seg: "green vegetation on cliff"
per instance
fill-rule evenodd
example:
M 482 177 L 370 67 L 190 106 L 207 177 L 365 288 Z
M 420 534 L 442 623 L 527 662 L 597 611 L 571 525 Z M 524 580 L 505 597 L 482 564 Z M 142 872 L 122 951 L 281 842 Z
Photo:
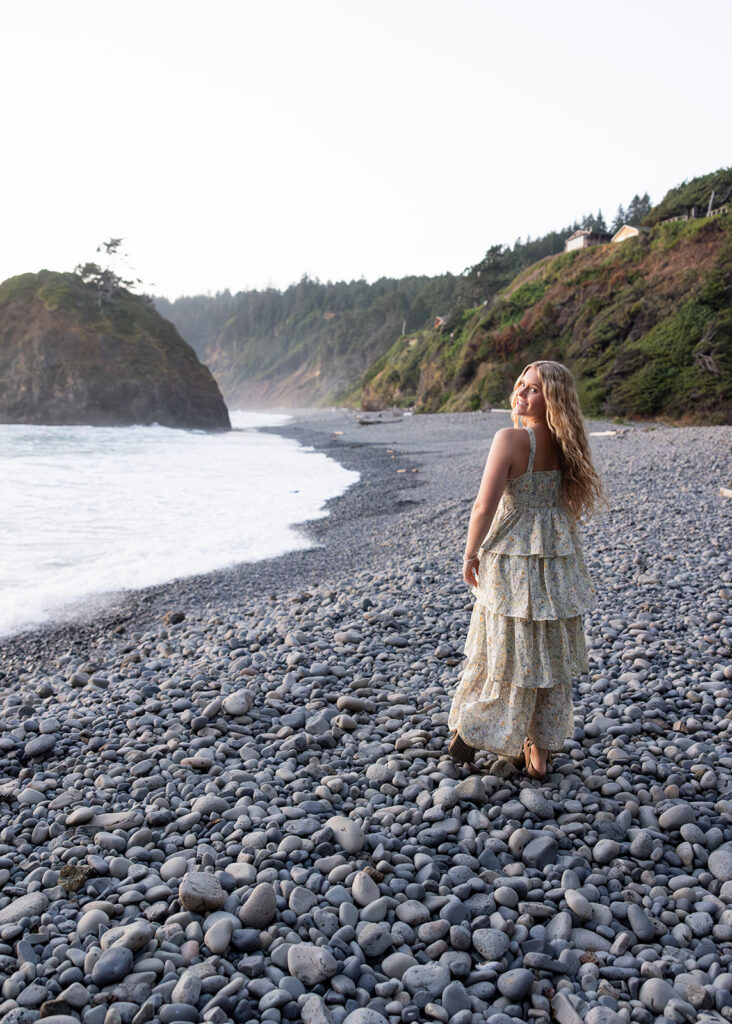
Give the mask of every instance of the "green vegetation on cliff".
M 117 425 L 158 423 L 169 426 L 208 429 L 229 429 L 228 413 L 214 378 L 173 326 L 159 314 L 151 300 L 120 287 L 108 295 L 75 273 L 59 273 L 45 270 L 13 277 L 0 284 L 0 422 L 19 423 Z
M 87 327 L 100 332 L 108 332 L 129 338 L 138 333 L 157 337 L 161 344 L 184 345 L 187 350 L 190 346 L 181 338 L 174 324 L 162 317 L 149 297 L 134 294 L 126 289 L 120 289 L 112 299 L 103 298 L 96 288 L 86 283 L 75 273 L 65 273 L 43 270 L 37 273 L 27 273 L 10 278 L 0 284 L 0 309 L 14 300 L 40 300 L 48 311 L 56 310 L 69 312 Z
M 705 214 L 711 198 L 713 197 L 713 208 L 717 209 L 732 201 L 732 168 L 726 168 L 696 178 L 689 182 L 685 182 L 669 191 L 658 205 L 643 219 L 643 223 L 649 226 L 654 226 L 670 218 L 686 216 L 695 208 L 699 214 Z
M 184 336 L 195 337 L 200 351 L 220 383 L 230 405 L 307 405 L 337 400 L 403 332 L 424 326 L 451 306 L 457 278 L 449 274 L 437 278 L 413 277 L 397 280 L 384 278 L 371 284 L 364 281 L 324 283 L 306 277 L 283 292 L 273 289 L 243 292 L 233 297 L 224 292 L 211 300 L 201 296 L 175 301 L 157 300 L 158 308 L 173 318 Z
M 513 382 L 527 362 L 544 358 L 566 362 L 577 379 L 584 412 L 589 415 L 678 418 L 685 414 L 710 422 L 727 421 L 732 413 L 732 216 L 722 216 L 658 225 L 650 235 L 546 258 L 519 274 L 500 296 L 484 306 L 456 311 L 440 332 L 427 330 L 402 337 L 365 375 L 360 393 L 365 408 L 393 404 L 414 406 L 421 411 L 472 409 L 505 404 Z
M 572 225 L 535 239 L 517 240 L 512 247 L 494 245 L 480 262 L 458 275 L 447 274 L 436 277 L 383 278 L 371 284 L 364 281 L 325 283 L 307 277 L 283 291 L 273 289 L 181 297 L 172 302 L 164 298 L 155 299 L 158 310 L 173 322 L 215 374 L 230 405 L 303 405 L 343 401 L 375 360 L 380 358 L 403 332 L 413 332 L 433 326 L 436 318 L 492 298 L 522 270 L 547 255 L 562 251 L 565 237 L 579 226 L 604 227 L 601 212 L 596 216 L 588 215 Z M 642 214 L 644 201 L 636 196 L 627 207 L 633 216 Z
M 155 300 L 160 311 L 172 320 L 214 372 L 230 404 L 299 406 L 341 401 L 373 408 L 394 404 L 415 406 L 417 410 L 472 409 L 505 402 L 516 374 L 526 362 L 539 357 L 563 360 L 573 368 L 587 414 L 719 421 L 730 416 L 730 239 L 732 212 L 704 218 L 713 193 L 713 209 L 732 204 L 732 167 L 683 183 L 652 208 L 648 194 L 635 194 L 626 207 L 619 206 L 610 231 L 626 223 L 650 229 L 638 239 L 564 254 L 564 239 L 578 227 L 604 232 L 609 227 L 600 211 L 540 238 L 493 246 L 478 263 L 457 275 L 331 283 L 304 278 L 291 288 Z M 699 219 L 667 221 L 693 214 Z

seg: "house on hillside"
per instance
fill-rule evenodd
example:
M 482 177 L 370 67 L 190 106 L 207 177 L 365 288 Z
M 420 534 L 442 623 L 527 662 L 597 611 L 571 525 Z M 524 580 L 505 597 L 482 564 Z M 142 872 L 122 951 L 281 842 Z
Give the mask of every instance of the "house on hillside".
M 732 190 L 727 189 L 725 195 L 722 196 L 723 204 L 715 208 L 714 205 L 716 190 L 713 189 L 710 196 L 706 213 L 707 217 L 720 215 L 726 213 L 729 207 L 726 202 Z
M 434 329 L 439 331 L 443 329 L 447 322 L 447 318 L 439 315 L 437 315 L 434 322 Z
M 595 231 L 588 229 L 578 229 L 565 240 L 564 249 L 565 252 L 572 251 L 602 244 L 609 242 L 611 237 L 608 232 Z
M 625 224 L 610 238 L 611 243 L 619 243 L 633 237 L 637 237 L 642 234 L 649 234 L 650 230 L 649 228 L 640 226 L 638 227 Z

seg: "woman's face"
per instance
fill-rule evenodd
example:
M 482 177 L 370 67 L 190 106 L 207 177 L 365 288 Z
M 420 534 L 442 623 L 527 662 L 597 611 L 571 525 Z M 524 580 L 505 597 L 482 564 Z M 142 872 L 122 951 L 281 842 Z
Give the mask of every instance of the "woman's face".
M 515 390 L 515 409 L 521 417 L 534 421 L 543 421 L 546 417 L 546 406 L 541 381 L 536 368 L 530 367 L 520 379 Z

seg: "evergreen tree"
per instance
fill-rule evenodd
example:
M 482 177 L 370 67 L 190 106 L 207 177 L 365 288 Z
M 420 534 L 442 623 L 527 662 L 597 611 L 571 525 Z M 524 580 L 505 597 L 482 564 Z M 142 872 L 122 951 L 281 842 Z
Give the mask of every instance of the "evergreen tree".
M 640 226 L 642 220 L 650 211 L 652 207 L 651 201 L 647 191 L 641 198 L 637 193 L 631 201 L 626 212 L 626 223 L 633 226 Z
M 78 275 L 84 283 L 92 285 L 98 291 L 100 302 L 104 298 L 110 299 L 124 288 L 128 290 L 142 283 L 140 278 L 126 279 L 117 274 L 109 262 L 105 268 L 94 262 L 79 263 L 74 269 L 74 273 Z M 109 261 L 120 260 L 127 264 L 127 255 L 119 252 L 123 239 L 113 237 L 97 246 L 96 252 L 104 252 Z
M 621 203 L 618 207 L 616 215 L 612 225 L 611 230 L 614 233 L 618 231 L 626 222 L 626 213 Z

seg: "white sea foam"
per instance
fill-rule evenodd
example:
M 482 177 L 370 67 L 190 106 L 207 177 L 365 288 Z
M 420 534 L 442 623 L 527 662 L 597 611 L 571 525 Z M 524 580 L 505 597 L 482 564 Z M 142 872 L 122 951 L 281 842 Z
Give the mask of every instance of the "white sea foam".
M 359 476 L 331 459 L 284 437 L 258 432 L 257 427 L 282 425 L 288 416 L 244 412 L 231 414 L 234 431 L 218 434 L 153 427 L 108 428 L 0 425 L 0 635 L 7 635 L 44 622 L 67 619 L 95 607 L 103 594 L 153 585 L 307 547 L 310 543 L 295 525 L 325 515 L 324 503 L 356 482 Z

